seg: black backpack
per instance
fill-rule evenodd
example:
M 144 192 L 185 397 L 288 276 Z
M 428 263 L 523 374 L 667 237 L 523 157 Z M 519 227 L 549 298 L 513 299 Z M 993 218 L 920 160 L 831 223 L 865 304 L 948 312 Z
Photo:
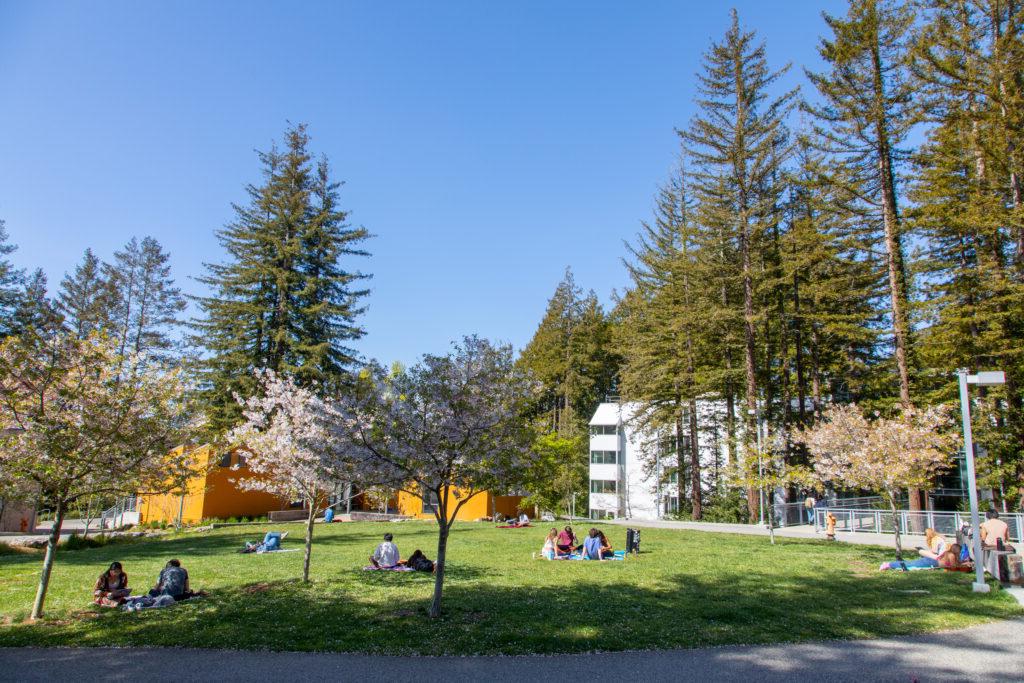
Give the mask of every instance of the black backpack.
M 626 539 L 626 553 L 640 554 L 640 529 L 627 528 Z

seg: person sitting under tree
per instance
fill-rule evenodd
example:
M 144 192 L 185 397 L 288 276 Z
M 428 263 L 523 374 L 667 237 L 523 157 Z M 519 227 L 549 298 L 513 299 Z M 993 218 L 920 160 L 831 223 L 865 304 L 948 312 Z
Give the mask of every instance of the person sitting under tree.
M 128 586 L 128 578 L 120 562 L 115 561 L 111 563 L 108 569 L 99 576 L 94 589 L 94 603 L 101 606 L 110 607 L 115 607 L 123 603 L 130 594 Z
M 374 552 L 370 557 L 370 561 L 373 566 L 377 568 L 392 568 L 398 565 L 400 560 L 400 554 L 398 548 L 393 542 L 393 535 L 390 533 L 386 533 L 383 538 L 383 542 L 378 545 Z

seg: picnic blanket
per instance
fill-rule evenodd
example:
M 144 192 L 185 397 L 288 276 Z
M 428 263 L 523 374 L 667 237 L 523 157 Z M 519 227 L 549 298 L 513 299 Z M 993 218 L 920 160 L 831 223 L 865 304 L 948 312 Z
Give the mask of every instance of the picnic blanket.
M 412 568 L 404 565 L 399 565 L 392 567 L 380 567 L 369 565 L 371 566 L 364 566 L 362 571 L 386 571 L 407 572 L 416 571 Z
M 605 561 L 625 561 L 625 551 L 614 551 L 614 556 L 610 557 L 604 558 Z M 568 556 L 564 556 L 556 557 L 556 559 L 568 560 L 572 561 L 585 559 L 581 553 L 574 552 Z

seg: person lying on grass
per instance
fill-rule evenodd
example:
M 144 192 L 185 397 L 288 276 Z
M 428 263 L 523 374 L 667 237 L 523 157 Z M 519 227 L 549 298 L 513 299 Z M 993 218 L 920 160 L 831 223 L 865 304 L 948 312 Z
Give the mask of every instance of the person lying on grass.
M 509 521 L 509 526 L 514 527 L 521 527 L 530 526 L 530 518 L 523 512 L 516 519 Z
M 246 542 L 245 547 L 239 552 L 246 553 L 260 553 L 280 550 L 282 541 L 287 537 L 288 532 L 281 533 L 277 532 L 267 532 L 264 537 L 263 541 L 259 543 Z
M 94 604 L 106 607 L 115 607 L 123 603 L 130 594 L 130 590 L 128 586 L 128 578 L 120 562 L 115 561 L 111 563 L 108 569 L 99 576 L 94 589 Z
M 397 565 L 408 567 L 417 571 L 432 573 L 435 571 L 435 563 L 427 558 L 420 549 L 416 549 L 410 557 L 405 560 L 398 561 Z
M 149 593 L 149 597 L 158 597 L 162 595 L 168 595 L 178 601 L 190 598 L 194 595 L 190 588 L 188 572 L 177 559 L 170 559 L 160 573 L 157 584 Z
M 383 538 L 383 542 L 378 545 L 374 552 L 370 557 L 370 561 L 373 566 L 379 568 L 391 568 L 397 566 L 400 560 L 400 554 L 398 548 L 393 542 L 393 535 L 390 533 L 386 533 Z
M 883 562 L 879 567 L 879 571 L 894 570 L 899 569 L 905 571 L 913 569 L 928 569 L 941 568 L 954 571 L 962 570 L 965 564 L 960 561 L 961 546 L 954 543 L 940 555 L 936 558 L 923 556 L 916 560 L 910 561 L 897 560 L 890 562 Z

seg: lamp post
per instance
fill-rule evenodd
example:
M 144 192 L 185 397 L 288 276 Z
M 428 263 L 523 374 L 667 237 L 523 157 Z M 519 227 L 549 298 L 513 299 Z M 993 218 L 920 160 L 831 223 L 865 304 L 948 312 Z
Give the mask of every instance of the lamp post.
M 758 475 L 759 479 L 758 483 L 759 495 L 759 526 L 765 526 L 765 519 L 764 510 L 765 502 L 763 482 L 763 470 L 762 449 L 760 415 L 759 410 L 748 410 L 748 414 L 754 416 L 755 422 L 756 445 L 758 454 Z
M 980 520 L 976 487 L 973 439 L 972 434 L 968 385 L 987 386 L 999 385 L 1005 383 L 1005 374 L 1001 371 L 980 372 L 975 375 L 970 375 L 967 369 L 962 368 L 958 370 L 959 387 L 966 468 L 973 539 L 973 545 L 976 574 L 976 579 L 972 586 L 974 592 L 989 592 L 990 588 L 984 578 L 983 554 L 980 531 Z

